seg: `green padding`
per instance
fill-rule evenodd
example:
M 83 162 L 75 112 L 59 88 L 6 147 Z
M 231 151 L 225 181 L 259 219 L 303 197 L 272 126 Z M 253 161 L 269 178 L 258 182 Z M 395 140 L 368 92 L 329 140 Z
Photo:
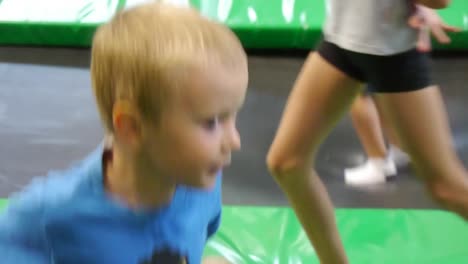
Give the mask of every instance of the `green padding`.
M 195 5 L 202 13 L 211 18 L 223 22 L 236 32 L 245 47 L 254 48 L 307 48 L 314 47 L 317 41 L 321 36 L 321 26 L 324 19 L 324 11 L 325 9 L 323 0 L 300 0 L 296 1 L 282 0 L 257 0 L 255 1 L 243 0 L 232 1 L 232 5 L 222 6 L 222 3 L 231 1 L 214 0 L 208 5 L 199 4 L 207 1 L 192 1 Z
M 3 209 L 7 204 L 7 200 L 5 199 L 0 199 L 0 209 Z
M 350 209 L 338 209 L 336 212 L 338 225 L 351 263 L 368 264 L 457 264 L 468 263 L 468 224 L 452 214 L 440 211 L 424 210 Z M 319 263 L 315 254 L 291 209 L 286 208 L 238 207 L 225 206 L 223 214 L 221 227 L 215 237 L 209 241 L 205 254 L 222 256 L 236 264 L 279 263 L 310 264 Z M 6 200 L 0 200 L 0 209 L 6 205 Z
M 247 48 L 313 48 L 321 34 L 321 27 L 324 17 L 324 0 L 229 0 L 172 0 L 172 2 L 192 4 L 208 17 L 221 21 L 233 29 Z M 0 4 L 0 44 L 29 44 L 46 45 L 89 46 L 96 26 L 106 21 L 119 9 L 150 0 L 51 0 L 2 0 Z M 444 20 L 453 25 L 461 27 L 464 31 L 453 36 L 453 43 L 442 48 L 447 49 L 468 49 L 468 1 L 453 1 L 452 6 L 440 12 Z M 440 48 L 439 44 L 434 47 Z
M 451 214 L 438 211 L 400 210 L 373 210 L 343 209 L 337 211 L 337 221 L 347 251 L 352 263 L 367 264 L 375 263 L 384 264 L 455 264 L 468 263 L 468 225 L 460 219 Z M 207 255 L 222 255 L 235 263 L 241 264 L 268 263 L 318 263 L 315 253 L 309 245 L 308 241 L 294 215 L 290 209 L 247 207 L 225 207 L 221 227 L 216 237 L 210 242 L 206 252 Z

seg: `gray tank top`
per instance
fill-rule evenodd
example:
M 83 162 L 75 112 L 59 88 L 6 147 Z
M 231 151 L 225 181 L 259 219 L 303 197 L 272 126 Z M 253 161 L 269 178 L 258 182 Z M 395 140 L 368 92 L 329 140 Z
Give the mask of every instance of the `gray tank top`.
M 326 0 L 326 19 L 323 30 L 325 40 L 333 43 L 342 48 L 352 51 L 369 54 L 378 55 L 390 55 L 406 51 L 415 47 L 417 39 L 417 31 L 408 26 L 407 21 L 411 12 L 409 0 Z

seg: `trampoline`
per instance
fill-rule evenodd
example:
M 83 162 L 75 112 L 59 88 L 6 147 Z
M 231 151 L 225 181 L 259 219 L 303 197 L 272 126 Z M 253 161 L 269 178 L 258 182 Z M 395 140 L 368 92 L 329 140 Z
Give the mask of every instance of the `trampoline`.
M 2 0 L 0 4 L 0 111 L 0 198 L 0 209 L 8 203 L 7 197 L 29 182 L 33 177 L 45 175 L 50 169 L 65 169 L 96 147 L 102 139 L 102 131 L 90 88 L 89 67 L 89 44 L 95 27 L 120 8 L 127 7 L 142 1 L 120 1 L 78 0 L 66 6 L 64 1 L 41 1 L 40 7 L 34 0 Z M 272 140 L 289 91 L 306 55 L 303 49 L 312 48 L 320 36 L 320 24 L 323 18 L 323 2 L 304 0 L 293 1 L 269 0 L 203 1 L 189 1 L 207 15 L 223 21 L 237 33 L 249 53 L 250 83 L 245 105 L 239 116 L 238 124 L 242 140 L 242 150 L 233 156 L 232 166 L 224 171 L 223 194 L 224 210 L 220 230 L 206 248 L 205 255 L 222 255 L 236 264 L 273 263 L 318 263 L 317 257 L 283 195 L 266 170 L 265 155 Z M 345 116 L 321 147 L 317 163 L 320 174 L 336 207 L 338 225 L 351 263 L 400 263 L 449 264 L 468 263 L 468 225 L 458 217 L 442 210 L 435 205 L 411 170 L 401 171 L 395 180 L 380 186 L 358 188 L 346 186 L 343 180 L 343 169 L 363 161 L 365 157 L 349 118 Z M 456 147 L 464 162 L 468 167 L 468 118 L 465 113 L 468 102 L 468 56 L 464 50 L 468 45 L 468 2 L 454 1 L 453 6 L 440 12 L 447 22 L 461 27 L 465 31 L 453 36 L 453 43 L 443 47 L 436 45 L 433 61 L 435 79 L 440 83 L 449 114 Z

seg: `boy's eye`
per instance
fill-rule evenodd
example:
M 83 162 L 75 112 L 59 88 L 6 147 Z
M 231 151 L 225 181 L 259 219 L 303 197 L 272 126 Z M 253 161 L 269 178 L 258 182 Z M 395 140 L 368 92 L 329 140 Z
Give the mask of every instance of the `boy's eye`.
M 205 119 L 203 126 L 204 124 L 204 127 L 210 130 L 215 129 L 217 126 L 219 122 L 219 119 L 217 118 L 211 118 L 206 120 Z

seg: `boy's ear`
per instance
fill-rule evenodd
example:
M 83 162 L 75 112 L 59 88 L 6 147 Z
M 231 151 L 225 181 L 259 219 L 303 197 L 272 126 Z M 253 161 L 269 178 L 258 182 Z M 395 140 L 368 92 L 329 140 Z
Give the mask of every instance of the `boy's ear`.
M 113 111 L 113 117 L 114 135 L 115 139 L 129 147 L 134 148 L 138 146 L 141 140 L 141 130 L 140 121 L 138 113 L 134 107 L 129 102 L 125 101 L 118 101 L 114 104 Z

